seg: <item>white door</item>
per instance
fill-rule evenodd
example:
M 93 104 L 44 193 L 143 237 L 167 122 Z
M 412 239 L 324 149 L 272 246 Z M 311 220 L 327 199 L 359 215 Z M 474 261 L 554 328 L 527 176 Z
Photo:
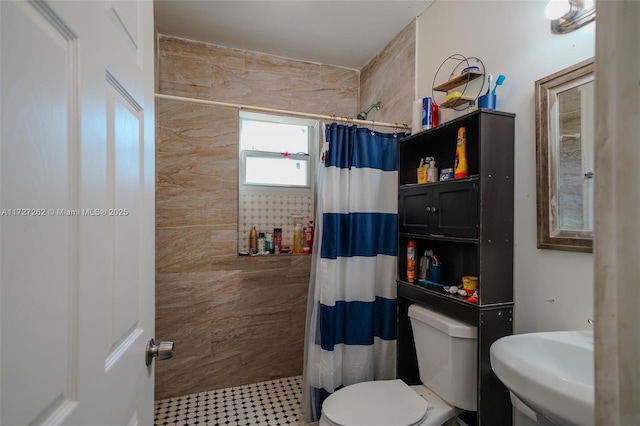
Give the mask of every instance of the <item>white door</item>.
M 153 367 L 145 366 L 145 345 L 154 333 L 154 189 L 153 11 L 151 1 L 1 1 L 0 6 L 1 53 L 0 244 L 0 425 L 74 424 L 81 425 L 153 424 Z

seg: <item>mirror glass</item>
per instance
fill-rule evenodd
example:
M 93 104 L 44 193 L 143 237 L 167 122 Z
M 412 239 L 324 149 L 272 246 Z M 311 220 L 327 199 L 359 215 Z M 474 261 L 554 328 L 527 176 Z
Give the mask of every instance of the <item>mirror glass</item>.
M 594 99 L 593 60 L 591 59 L 536 81 L 536 129 L 538 220 L 538 248 L 591 252 L 592 248 L 593 228 L 594 148 Z

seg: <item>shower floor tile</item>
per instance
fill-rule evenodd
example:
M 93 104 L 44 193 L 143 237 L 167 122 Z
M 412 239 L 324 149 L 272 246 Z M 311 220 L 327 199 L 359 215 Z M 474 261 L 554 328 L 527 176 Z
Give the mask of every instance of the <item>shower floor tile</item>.
M 298 411 L 301 393 L 301 376 L 292 377 L 235 387 L 214 390 L 156 401 L 155 406 L 154 425 L 222 425 L 227 426 L 298 425 Z

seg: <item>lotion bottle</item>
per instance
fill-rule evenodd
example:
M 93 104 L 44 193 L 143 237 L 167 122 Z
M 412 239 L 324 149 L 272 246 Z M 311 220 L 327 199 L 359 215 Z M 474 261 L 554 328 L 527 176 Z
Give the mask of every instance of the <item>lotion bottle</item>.
M 427 171 L 427 182 L 437 182 L 438 180 L 438 170 L 436 166 L 436 162 L 434 158 L 430 157 L 429 167 Z

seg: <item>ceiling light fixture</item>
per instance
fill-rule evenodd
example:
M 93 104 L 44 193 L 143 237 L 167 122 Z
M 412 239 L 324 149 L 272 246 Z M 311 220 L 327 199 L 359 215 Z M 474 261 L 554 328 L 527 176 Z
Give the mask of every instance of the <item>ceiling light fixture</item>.
M 593 0 L 550 0 L 545 9 L 545 16 L 551 20 L 551 32 L 555 34 L 562 34 L 571 32 L 595 20 L 595 6 Z

